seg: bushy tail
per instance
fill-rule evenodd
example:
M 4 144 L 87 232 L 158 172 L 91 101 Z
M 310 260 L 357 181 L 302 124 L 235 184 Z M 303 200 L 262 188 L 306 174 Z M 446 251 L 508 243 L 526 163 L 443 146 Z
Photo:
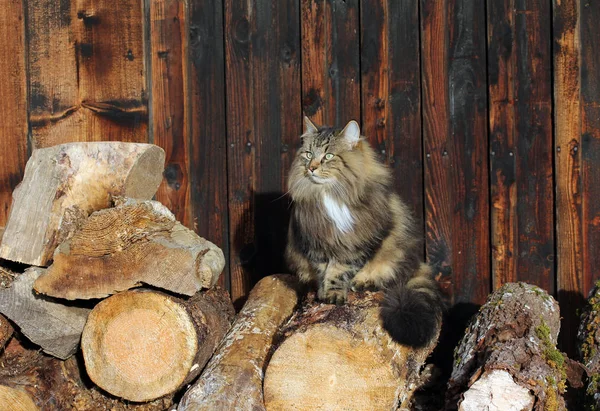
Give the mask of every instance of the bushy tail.
M 414 347 L 422 347 L 428 344 L 436 335 L 437 331 L 440 326 L 444 309 L 444 302 L 441 290 L 437 282 L 432 275 L 430 266 L 422 264 L 415 276 L 407 282 L 394 284 L 386 290 L 385 297 L 381 310 L 381 316 L 384 328 L 397 343 Z

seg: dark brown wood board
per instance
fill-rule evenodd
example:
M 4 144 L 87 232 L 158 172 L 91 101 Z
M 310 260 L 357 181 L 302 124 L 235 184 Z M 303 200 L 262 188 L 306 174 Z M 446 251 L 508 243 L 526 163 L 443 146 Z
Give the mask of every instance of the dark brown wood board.
M 145 87 L 143 18 L 141 0 L 126 0 L 115 3 L 108 0 L 67 0 L 58 2 L 49 0 L 23 2 L 27 8 L 27 41 L 29 116 L 33 147 L 46 147 L 65 142 L 109 140 L 147 142 L 147 94 Z
M 485 25 L 485 8 L 482 2 L 421 0 L 421 43 L 423 114 L 423 133 L 425 158 L 425 207 L 427 259 L 441 272 L 441 281 L 455 303 L 463 302 L 484 303 L 490 289 L 488 168 Z
M 229 262 L 229 225 L 227 151 L 227 116 L 226 112 L 224 31 L 223 2 L 219 0 L 194 0 L 189 2 L 189 28 L 188 61 L 190 77 L 188 88 L 189 94 L 190 113 L 188 123 L 190 138 L 190 191 L 189 196 L 194 229 L 199 235 L 208 239 L 222 249 L 226 258 L 224 273 L 220 278 L 219 284 L 230 291 Z
M 27 154 L 27 136 L 28 130 L 25 61 L 25 16 L 22 0 L 10 0 L 3 4 L 3 10 L 0 16 L 0 69 L 0 111 L 2 118 L 0 124 L 0 227 L 6 226 L 12 200 L 12 192 L 23 176 Z
M 539 0 L 530 1 L 514 0 L 503 2 L 489 0 L 487 9 L 488 21 L 488 61 L 491 179 L 492 268 L 495 289 L 507 282 L 524 281 L 538 285 L 552 294 L 555 290 L 554 234 L 553 149 L 552 105 L 551 2 Z
M 166 158 L 164 178 L 156 195 L 157 200 L 166 205 L 181 223 L 193 229 L 191 218 L 189 171 L 189 130 L 186 116 L 189 116 L 189 107 L 186 103 L 188 86 L 187 81 L 187 57 L 185 50 L 187 33 L 186 24 L 188 19 L 186 4 L 183 0 L 154 0 L 149 2 L 148 18 L 149 34 L 149 60 L 148 64 L 150 99 L 150 142 L 160 146 L 165 150 Z
M 363 131 L 381 157 L 393 170 L 397 190 L 401 196 L 411 207 L 421 229 L 420 234 L 424 236 L 423 213 L 423 164 L 421 126 L 421 95 L 419 29 L 419 0 L 404 1 L 386 0 L 362 0 L 361 5 L 361 98 Z
M 554 46 L 553 50 L 554 82 L 554 116 L 555 138 L 554 144 L 556 201 L 556 216 L 557 284 L 558 294 L 563 320 L 560 337 L 564 344 L 563 348 L 572 355 L 575 341 L 571 338 L 563 337 L 576 335 L 579 321 L 575 310 L 582 307 L 583 297 L 589 290 L 584 277 L 582 209 L 581 151 L 580 56 L 578 0 L 554 2 L 553 13 L 553 29 Z
M 301 133 L 300 42 L 299 2 L 293 0 L 271 1 L 257 0 L 243 3 L 232 0 L 225 0 L 225 40 L 227 99 L 227 154 L 229 200 L 231 287 L 234 302 L 244 297 L 257 278 L 284 270 L 283 257 L 287 219 L 288 200 L 284 197 L 286 175 Z
M 360 58 L 359 33 L 359 0 L 301 0 L 302 84 L 302 110 L 315 124 L 342 127 L 352 119 L 360 121 L 360 79 L 359 64 Z

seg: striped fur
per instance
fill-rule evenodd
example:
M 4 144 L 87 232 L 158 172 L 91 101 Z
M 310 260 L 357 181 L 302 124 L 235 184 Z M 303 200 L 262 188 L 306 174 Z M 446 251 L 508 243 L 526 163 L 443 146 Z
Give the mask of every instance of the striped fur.
M 313 284 L 318 290 L 318 297 L 326 302 L 340 304 L 344 303 L 349 289 L 384 289 L 386 298 L 382 307 L 382 318 L 384 326 L 395 340 L 406 345 L 421 346 L 430 342 L 441 320 L 442 308 L 441 294 L 430 267 L 421 261 L 422 244 L 409 209 L 393 190 L 391 174 L 388 168 L 378 161 L 368 142 L 361 137 L 357 122 L 352 121 L 342 130 L 316 126 L 305 117 L 305 132 L 302 136 L 303 143 L 291 168 L 288 183 L 289 192 L 293 201 L 293 210 L 290 223 L 286 256 L 289 265 L 304 283 Z

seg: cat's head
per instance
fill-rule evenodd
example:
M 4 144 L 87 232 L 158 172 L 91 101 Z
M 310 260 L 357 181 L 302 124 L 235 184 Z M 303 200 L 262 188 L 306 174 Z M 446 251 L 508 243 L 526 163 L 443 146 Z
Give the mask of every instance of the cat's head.
M 342 192 L 359 183 L 364 172 L 365 154 L 362 145 L 366 143 L 361 139 L 360 128 L 357 122 L 352 120 L 342 130 L 326 127 L 320 127 L 314 124 L 308 117 L 304 117 L 304 132 L 301 137 L 302 145 L 292 166 L 288 184 L 292 196 L 309 195 L 321 190 L 326 190 Z

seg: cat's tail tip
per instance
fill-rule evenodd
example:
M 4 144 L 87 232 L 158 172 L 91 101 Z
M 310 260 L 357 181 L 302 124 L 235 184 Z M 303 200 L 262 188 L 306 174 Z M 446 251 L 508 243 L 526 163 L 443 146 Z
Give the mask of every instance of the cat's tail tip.
M 417 348 L 426 346 L 436 337 L 441 324 L 445 305 L 440 287 L 430 274 L 430 268 L 424 264 L 419 273 L 403 285 L 398 284 L 391 287 L 386 291 L 384 300 L 381 309 L 381 317 L 384 328 L 397 343 Z

